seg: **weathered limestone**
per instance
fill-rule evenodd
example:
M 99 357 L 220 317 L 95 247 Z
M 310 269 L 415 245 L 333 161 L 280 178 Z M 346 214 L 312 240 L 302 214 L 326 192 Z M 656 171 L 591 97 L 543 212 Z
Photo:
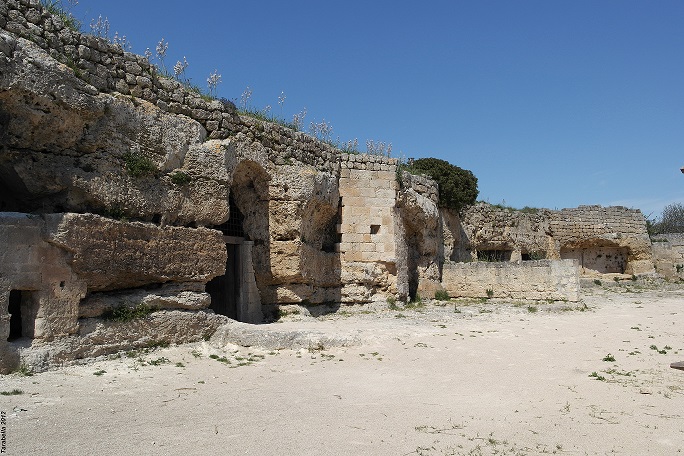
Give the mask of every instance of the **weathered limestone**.
M 90 214 L 51 214 L 46 217 L 49 242 L 71 253 L 71 267 L 78 276 L 86 281 L 89 292 L 137 287 L 152 283 L 197 281 L 203 283 L 223 273 L 226 260 L 223 238 L 218 231 L 203 228 L 193 229 L 177 227 L 160 227 L 150 224 L 121 222 Z
M 407 282 L 408 290 L 399 295 L 413 299 L 420 295 L 430 297 L 434 296 L 435 291 L 441 289 L 440 281 L 441 275 L 440 266 L 443 260 L 443 249 L 442 234 L 440 230 L 440 212 L 438 206 L 437 184 L 432 180 L 424 176 L 415 176 L 402 171 L 400 189 L 397 195 L 396 207 L 400 216 L 401 224 L 399 228 L 401 242 L 404 246 L 401 264 L 405 267 L 400 269 L 400 277 Z
M 396 160 L 377 156 L 349 155 L 343 154 L 342 159 L 342 168 L 340 173 L 339 188 L 341 211 L 341 218 L 338 231 L 341 236 L 339 248 L 343 282 L 342 295 L 342 302 L 369 302 L 376 291 L 394 294 L 396 289 L 396 270 L 395 217 L 394 208 L 396 195 Z
M 26 337 L 49 340 L 76 333 L 77 327 L 78 303 L 87 291 L 87 283 L 71 270 L 69 252 L 58 248 L 48 243 L 43 234 L 45 226 L 42 217 L 16 213 L 0 213 L 0 303 L 0 352 L 10 335 L 10 321 L 8 309 L 12 305 L 11 298 L 14 299 L 22 318 L 13 329 L 17 333 Z
M 209 297 L 204 291 L 204 282 L 225 272 L 226 256 L 222 236 L 215 230 L 172 227 L 163 228 L 150 224 L 122 222 L 91 214 L 47 214 L 43 216 L 4 212 L 0 214 L 0 355 L 0 373 L 17 367 L 23 349 L 83 333 L 84 318 L 101 316 L 105 311 L 124 305 L 144 304 L 155 308 L 201 310 L 209 306 Z M 148 285 L 161 286 L 158 290 L 131 289 Z M 21 341 L 31 340 L 28 347 Z M 10 343 L 16 339 L 20 341 L 19 345 Z M 123 290 L 112 293 L 108 290 Z
M 517 263 L 501 263 L 481 262 L 448 264 L 444 264 L 442 284 L 451 297 L 487 298 L 488 297 L 521 300 L 545 300 L 549 299 L 575 302 L 579 300 L 580 283 L 579 278 L 577 260 L 540 260 Z
M 655 266 L 656 271 L 667 279 L 672 280 L 684 280 L 684 234 L 680 233 L 672 233 L 658 235 L 653 238 L 652 249 Z
M 645 219 L 641 211 L 619 207 L 582 206 L 578 208 L 553 211 L 545 209 L 526 211 L 520 211 L 492 206 L 486 203 L 479 203 L 465 210 L 463 217 L 461 242 L 469 247 L 471 259 L 486 256 L 489 251 L 500 257 L 503 252 L 509 261 L 545 258 L 554 259 L 564 258 L 577 259 L 583 274 L 615 273 L 634 274 L 653 274 L 653 264 Z
M 645 216 L 638 210 L 621 207 L 581 206 L 574 209 L 565 209 L 553 213 L 549 225 L 554 241 L 555 250 L 553 253 L 563 258 L 577 258 L 579 248 L 583 259 L 579 266 L 584 270 L 601 273 L 608 272 L 621 272 L 627 274 L 649 274 L 654 272 L 650 238 L 647 233 Z
M 15 368 L 21 364 L 34 371 L 40 371 L 74 360 L 124 351 L 169 344 L 176 344 L 194 342 L 208 338 L 222 325 L 229 321 L 227 317 L 201 311 L 197 312 L 176 310 L 159 310 L 146 317 L 126 322 L 109 321 L 96 318 L 88 318 L 81 320 L 79 334 L 59 339 L 48 344 L 34 342 L 31 347 L 19 346 L 14 349 L 18 362 L 12 367 Z
M 534 258 L 577 258 L 584 273 L 618 271 L 639 274 L 653 268 L 642 214 L 622 208 L 583 207 L 571 210 L 518 213 L 479 204 L 459 215 L 438 206 L 438 184 L 426 177 L 397 172 L 397 160 L 377 156 L 347 154 L 306 134 L 237 113 L 230 101 L 206 100 L 174 80 L 160 77 L 148 61 L 102 39 L 73 32 L 33 0 L 0 1 L 0 373 L 12 370 L 22 362 L 40 369 L 52 364 L 160 342 L 185 342 L 211 335 L 229 317 L 258 324 L 282 303 L 331 309 L 348 304 L 431 296 L 444 287 L 454 296 L 480 296 L 490 287 L 497 297 L 576 300 L 577 261 L 527 262 Z M 103 318 L 122 306 L 154 309 L 153 313 L 126 323 Z M 477 260 L 484 253 L 508 258 L 511 263 L 451 263 Z M 235 326 L 216 338 L 242 337 Z

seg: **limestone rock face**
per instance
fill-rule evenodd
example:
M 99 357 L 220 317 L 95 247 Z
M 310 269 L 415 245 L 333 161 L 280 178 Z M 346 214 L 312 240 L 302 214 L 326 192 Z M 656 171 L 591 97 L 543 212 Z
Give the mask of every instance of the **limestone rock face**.
M 149 290 L 139 289 L 111 292 L 93 293 L 82 300 L 79 306 L 79 318 L 89 318 L 98 317 L 123 305 L 130 307 L 145 305 L 151 308 L 162 309 L 200 310 L 208 308 L 211 302 L 209 294 L 203 291 L 204 287 L 202 283 L 172 283 L 164 285 L 158 289 Z
M 441 279 L 439 265 L 436 259 L 443 256 L 443 244 L 440 229 L 440 212 L 437 205 L 436 196 L 432 198 L 415 189 L 417 182 L 411 187 L 405 187 L 398 195 L 396 204 L 399 209 L 403 226 L 403 235 L 407 247 L 406 251 L 407 277 L 409 284 L 409 293 L 411 297 L 421 293 L 425 296 L 433 296 L 436 289 L 440 288 L 439 284 Z M 422 186 L 428 188 L 435 188 L 434 183 L 431 187 Z M 416 180 L 415 175 L 412 180 Z
M 489 250 L 513 250 L 517 252 L 546 252 L 548 248 L 548 242 L 549 222 L 551 211 L 543 209 L 536 212 L 526 212 L 510 210 L 490 205 L 486 203 L 479 203 L 466 209 L 463 216 L 463 226 L 469 249 L 482 251 Z M 521 259 L 517 257 L 510 260 Z
M 22 364 L 33 371 L 43 371 L 52 366 L 79 359 L 141 348 L 159 343 L 178 344 L 198 341 L 210 336 L 222 325 L 230 320 L 226 317 L 207 312 L 195 312 L 175 310 L 155 312 L 146 317 L 123 323 L 105 321 L 95 318 L 81 320 L 79 335 L 63 338 L 48 344 L 35 343 L 31 347 L 19 350 L 18 354 Z
M 203 144 L 207 132 L 196 120 L 166 112 L 146 101 L 118 94 L 104 94 L 79 79 L 71 69 L 55 60 L 31 42 L 0 32 L 0 51 L 6 58 L 0 58 L 0 173 L 7 192 L 14 195 L 14 200 L 3 202 L 12 209 L 27 212 L 34 210 L 115 213 L 144 220 L 163 219 L 166 223 L 208 225 L 220 224 L 228 217 L 226 201 L 228 193 L 225 165 L 227 149 L 219 144 Z M 130 159 L 147 159 L 153 168 L 148 174 L 134 175 L 130 170 Z M 176 173 L 183 173 L 189 182 L 173 181 Z
M 49 236 L 47 241 L 72 253 L 71 269 L 82 279 L 86 281 L 90 292 L 135 287 L 153 283 L 198 281 L 205 282 L 225 272 L 226 252 L 221 233 L 215 230 L 168 227 L 163 228 L 150 224 L 122 222 L 91 214 L 51 214 L 46 216 Z

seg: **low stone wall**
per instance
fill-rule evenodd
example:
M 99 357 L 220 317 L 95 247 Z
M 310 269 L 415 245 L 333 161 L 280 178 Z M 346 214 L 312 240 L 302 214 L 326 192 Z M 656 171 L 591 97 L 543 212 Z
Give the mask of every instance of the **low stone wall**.
M 669 280 L 684 280 L 684 233 L 659 234 L 653 238 L 652 250 L 656 272 Z
M 486 297 L 528 300 L 565 300 L 574 302 L 579 301 L 579 289 L 580 291 L 578 264 L 576 260 L 541 260 L 516 263 L 494 263 L 482 262 L 447 264 L 443 266 L 442 285 L 451 297 L 471 297 L 475 298 Z M 491 296 L 487 296 L 490 289 Z
M 203 285 L 213 277 L 225 274 L 226 253 L 221 232 L 203 228 L 159 227 L 153 224 L 119 221 L 91 214 L 52 214 L 36 215 L 0 211 L 0 373 L 7 373 L 18 366 L 20 356 L 28 356 L 38 346 L 83 334 L 85 321 L 92 318 L 95 326 L 102 322 L 99 318 L 104 312 L 123 305 L 147 304 L 156 308 L 203 314 L 210 301 Z M 202 338 L 207 333 L 203 331 L 178 335 L 183 340 Z M 130 338 L 130 334 L 120 339 L 122 345 Z M 70 359 L 81 356 L 73 352 Z

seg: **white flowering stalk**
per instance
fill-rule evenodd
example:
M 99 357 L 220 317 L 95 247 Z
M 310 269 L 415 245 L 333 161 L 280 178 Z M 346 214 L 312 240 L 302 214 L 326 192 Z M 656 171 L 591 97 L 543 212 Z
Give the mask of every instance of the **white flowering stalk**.
M 211 73 L 207 79 L 207 83 L 210 95 L 213 97 L 217 96 L 216 95 L 216 90 L 217 86 L 221 81 L 222 76 L 220 75 L 216 69 L 215 69 L 213 73 Z
M 183 79 L 182 76 L 184 75 L 185 71 L 189 65 L 187 61 L 185 56 L 184 55 L 182 63 L 181 61 L 177 61 L 177 62 L 174 66 L 174 75 L 177 80 L 183 82 L 187 82 L 187 80 Z
M 156 55 L 162 67 L 165 74 L 169 74 L 165 66 L 164 61 L 168 48 L 169 44 L 162 38 L 156 46 Z
M 90 25 L 91 33 L 96 36 L 102 38 L 108 38 L 109 32 L 110 24 L 107 17 L 103 18 L 100 14 L 96 22 L 95 19 L 92 19 Z
M 306 117 L 307 111 L 306 106 L 302 111 L 298 113 L 293 115 L 293 120 L 292 122 L 296 130 L 301 131 L 303 127 L 304 123 L 304 118 Z
M 252 95 L 252 91 L 249 86 L 245 89 L 241 95 L 240 99 L 240 103 L 243 111 L 246 111 L 248 106 L 249 101 Z
M 148 63 L 150 63 L 151 57 L 152 57 L 152 53 L 149 47 L 145 49 L 144 55 Z
M 128 39 L 126 35 L 120 36 L 119 35 L 116 31 L 112 41 L 113 44 L 118 45 L 124 50 L 131 50 L 132 46 Z
M 341 148 L 343 152 L 350 153 L 358 153 L 358 140 L 359 139 L 355 138 L 353 140 L 349 140 L 341 144 Z
M 286 96 L 282 90 L 281 93 L 279 97 L 278 98 L 278 103 L 280 107 L 281 114 L 281 118 L 283 118 L 283 108 L 286 97 Z
M 324 119 L 319 123 L 312 121 L 310 124 L 310 134 L 318 138 L 323 141 L 330 142 L 330 139 L 333 133 L 333 126 Z
M 379 141 L 375 141 L 370 139 L 366 141 L 367 154 L 372 155 L 385 155 L 390 158 L 392 148 L 392 144 Z

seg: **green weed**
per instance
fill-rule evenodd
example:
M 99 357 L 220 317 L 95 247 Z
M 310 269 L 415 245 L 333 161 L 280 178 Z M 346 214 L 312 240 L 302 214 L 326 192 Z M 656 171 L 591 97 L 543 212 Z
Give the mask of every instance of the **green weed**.
M 0 395 L 6 396 L 19 395 L 23 394 L 23 391 L 19 389 L 12 389 L 14 390 L 6 391 L 0 391 Z
M 102 314 L 102 318 L 106 320 L 110 320 L 118 322 L 127 322 L 146 317 L 157 310 L 157 308 L 143 303 L 131 307 L 125 304 L 119 306 L 113 309 L 109 309 Z
M 123 157 L 128 173 L 135 178 L 146 176 L 155 175 L 158 171 L 156 165 L 148 158 L 138 153 L 132 152 L 126 152 Z
M 590 378 L 594 378 L 597 380 L 601 381 L 605 381 L 606 380 L 605 377 L 604 377 L 600 375 L 595 371 L 590 374 L 589 375 Z
M 192 180 L 191 176 L 184 172 L 180 171 L 176 171 L 171 175 L 171 179 L 172 183 L 178 186 L 183 186 L 187 184 Z
M 439 290 L 435 291 L 435 299 L 441 301 L 449 301 L 450 299 L 449 293 L 445 290 Z

